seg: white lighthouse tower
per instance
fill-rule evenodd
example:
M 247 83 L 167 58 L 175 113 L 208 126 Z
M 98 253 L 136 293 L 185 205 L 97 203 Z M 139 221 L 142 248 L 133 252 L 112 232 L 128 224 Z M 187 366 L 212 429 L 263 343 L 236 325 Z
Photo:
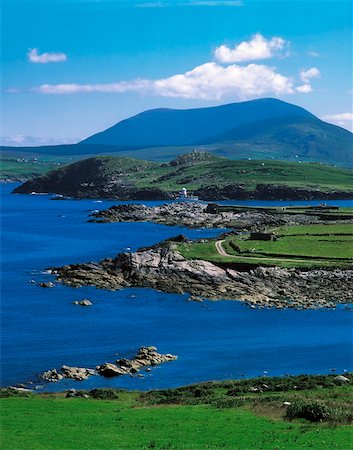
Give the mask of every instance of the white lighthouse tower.
M 187 198 L 188 197 L 187 190 L 185 187 L 183 188 L 182 189 L 179 194 L 180 194 L 180 197 L 185 198 Z

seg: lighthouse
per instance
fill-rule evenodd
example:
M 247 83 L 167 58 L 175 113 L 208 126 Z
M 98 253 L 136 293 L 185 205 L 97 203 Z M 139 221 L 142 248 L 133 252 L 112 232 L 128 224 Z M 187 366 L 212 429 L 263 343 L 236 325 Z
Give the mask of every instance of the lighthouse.
M 188 194 L 187 195 L 187 190 L 184 186 L 180 192 L 180 197 L 185 198 L 187 198 Z

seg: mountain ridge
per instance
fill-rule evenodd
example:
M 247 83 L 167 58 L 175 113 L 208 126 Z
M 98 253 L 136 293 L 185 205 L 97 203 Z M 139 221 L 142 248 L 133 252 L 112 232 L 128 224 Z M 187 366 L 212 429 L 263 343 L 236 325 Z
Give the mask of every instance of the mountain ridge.
M 159 108 L 145 111 L 122 121 L 73 145 L 18 148 L 1 147 L 5 153 L 28 152 L 43 155 L 68 155 L 84 157 L 101 154 L 113 154 L 157 161 L 165 161 L 196 148 L 233 159 L 271 159 L 289 161 L 320 162 L 353 168 L 353 134 L 343 128 L 324 122 L 303 108 L 277 99 L 266 98 L 205 108 L 181 109 Z

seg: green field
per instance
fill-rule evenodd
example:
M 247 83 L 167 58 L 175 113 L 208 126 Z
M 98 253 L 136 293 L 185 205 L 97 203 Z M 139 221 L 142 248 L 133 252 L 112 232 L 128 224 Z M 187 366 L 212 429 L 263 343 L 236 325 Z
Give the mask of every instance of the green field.
M 79 187 L 83 183 L 94 183 L 101 186 L 119 181 L 124 185 L 139 189 L 152 188 L 161 189 L 170 193 L 178 193 L 182 187 L 186 187 L 189 191 L 210 187 L 220 188 L 230 185 L 242 185 L 245 191 L 253 191 L 258 184 L 265 184 L 286 186 L 290 188 L 301 188 L 318 189 L 322 191 L 329 191 L 334 190 L 344 192 L 351 191 L 353 197 L 353 170 L 343 169 L 317 163 L 297 163 L 277 161 L 256 160 L 230 160 L 202 152 L 184 155 L 170 164 L 159 164 L 154 162 L 128 158 L 104 156 L 92 158 L 74 163 L 58 169 L 45 175 L 40 181 L 47 188 L 59 182 L 62 189 L 69 185 L 72 191 L 73 179 Z M 41 185 L 36 183 L 37 188 Z
M 352 171 L 314 163 L 301 164 L 275 161 L 239 161 L 223 159 L 216 157 L 212 161 L 181 167 L 163 167 L 152 164 L 147 172 L 139 174 L 136 185 L 140 187 L 148 187 L 152 185 L 168 191 L 180 190 L 183 185 L 187 186 L 189 190 L 195 190 L 206 186 L 213 185 L 220 187 L 235 183 L 244 183 L 247 189 L 252 190 L 259 184 L 275 184 L 296 187 L 309 187 L 321 189 L 353 190 L 353 175 Z
M 213 262 L 229 262 L 242 264 L 247 263 L 257 265 L 275 265 L 283 267 L 346 267 L 353 266 L 353 226 L 350 224 L 291 226 L 272 228 L 268 230 L 274 232 L 278 239 L 274 241 L 264 241 L 250 239 L 250 232 L 239 235 L 232 235 L 225 238 L 221 244 L 222 248 L 229 256 L 220 255 L 215 246 L 215 241 L 179 245 L 178 249 L 187 259 L 201 259 Z
M 353 393 L 350 386 L 342 385 L 331 376 L 305 376 L 289 378 L 267 378 L 222 382 L 212 382 L 168 390 L 145 393 L 123 391 L 107 389 L 91 391 L 94 398 L 64 398 L 64 394 L 30 395 L 26 397 L 10 397 L 1 399 L 2 450 L 43 449 L 151 449 L 239 449 L 243 450 L 272 449 L 295 450 L 312 448 L 325 450 L 332 449 L 346 450 L 351 447 L 353 435 L 353 411 L 352 407 Z M 249 386 L 256 386 L 266 386 L 267 392 L 249 392 Z M 283 405 L 284 401 L 292 403 L 288 408 Z M 304 408 L 305 420 L 299 412 Z
M 53 162 L 47 161 L 36 162 L 32 160 L 25 162 L 7 159 L 0 159 L 0 179 L 4 180 L 9 179 L 28 179 L 42 175 L 53 169 L 57 167 L 57 163 Z

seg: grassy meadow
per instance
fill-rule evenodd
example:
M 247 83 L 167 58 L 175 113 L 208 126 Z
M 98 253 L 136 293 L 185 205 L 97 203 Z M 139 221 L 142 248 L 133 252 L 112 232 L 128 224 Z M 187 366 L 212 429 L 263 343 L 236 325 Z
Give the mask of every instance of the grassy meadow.
M 65 394 L 27 394 L 23 396 L 12 396 L 1 399 L 2 450 L 25 449 L 42 450 L 61 449 L 207 449 L 277 449 L 281 450 L 318 449 L 322 450 L 333 449 L 347 450 L 352 444 L 353 394 L 351 387 L 338 382 L 331 376 L 306 376 L 286 378 L 266 378 L 221 382 L 211 382 L 179 388 L 145 393 L 106 389 L 97 389 L 88 393 L 89 398 L 65 398 Z M 283 402 L 290 402 L 288 407 Z
M 221 244 L 224 250 L 229 256 L 220 255 L 215 246 L 215 241 L 180 244 L 177 249 L 188 259 L 201 259 L 213 262 L 229 262 L 242 264 L 247 263 L 251 264 L 274 265 L 285 267 L 348 267 L 353 265 L 353 232 L 352 224 L 333 224 L 297 226 L 287 226 L 268 229 L 277 235 L 276 241 L 265 241 L 250 239 L 250 233 L 227 236 Z

